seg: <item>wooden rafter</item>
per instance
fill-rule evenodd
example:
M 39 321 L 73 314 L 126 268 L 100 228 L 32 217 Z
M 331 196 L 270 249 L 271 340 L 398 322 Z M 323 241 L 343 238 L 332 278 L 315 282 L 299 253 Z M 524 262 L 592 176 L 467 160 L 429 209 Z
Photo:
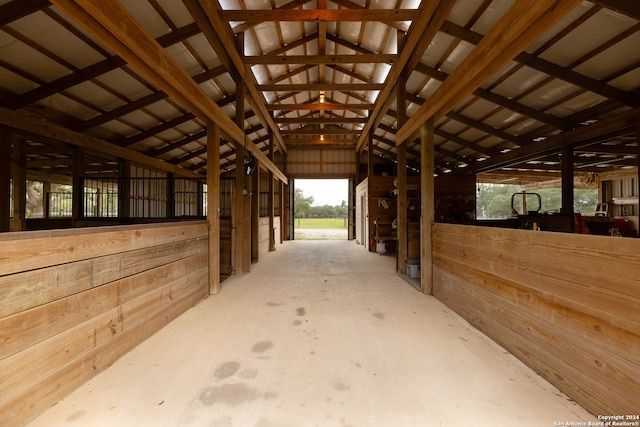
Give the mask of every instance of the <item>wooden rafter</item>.
M 631 130 L 636 128 L 639 120 L 640 122 L 640 109 L 634 109 L 617 115 L 608 119 L 603 120 L 589 126 L 583 126 L 572 131 L 548 138 L 542 142 L 528 145 L 518 150 L 514 150 L 504 154 L 490 158 L 475 168 L 476 173 L 491 171 L 511 164 L 514 162 L 521 162 L 547 153 L 552 151 L 556 151 L 566 146 L 575 144 L 588 145 L 603 139 L 609 139 L 613 135 L 625 135 Z
M 333 64 L 384 63 L 393 65 L 397 59 L 397 55 L 391 54 L 359 54 L 357 55 L 315 55 L 311 56 L 301 55 L 290 55 L 286 56 L 274 55 L 252 56 L 247 56 L 243 58 L 243 62 L 248 65 L 263 64 Z
M 359 135 L 357 152 L 367 148 L 361 142 L 376 134 L 375 147 L 390 147 L 384 155 L 390 158 L 408 130 L 394 104 L 403 102 L 416 124 L 425 119 L 422 108 L 441 100 L 442 104 L 435 112 L 436 169 L 452 168 L 455 173 L 466 173 L 454 165 L 464 162 L 480 169 L 505 157 L 506 149 L 524 155 L 540 145 L 540 140 L 640 106 L 640 89 L 632 81 L 640 62 L 630 59 L 592 66 L 598 58 L 628 46 L 640 31 L 640 5 L 623 0 L 596 0 L 568 15 L 573 0 L 518 0 L 514 5 L 529 2 L 537 8 L 545 1 L 549 10 L 520 31 L 479 34 L 476 23 L 486 17 L 491 0 L 478 1 L 465 9 L 466 22 L 450 18 L 450 6 L 464 4 L 458 0 L 423 1 L 420 9 L 407 11 L 413 18 L 399 22 L 390 16 L 406 4 L 401 0 L 390 0 L 380 9 L 371 3 L 346 0 L 266 0 L 263 11 L 247 10 L 251 5 L 240 0 L 233 11 L 222 11 L 219 1 L 184 0 L 196 22 L 182 21 L 158 0 L 141 0 L 160 20 L 138 22 L 181 67 L 231 119 L 237 99 L 228 77 L 245 76 L 248 105 L 236 135 L 263 152 L 265 135 L 272 131 L 281 152 L 295 139 L 297 147 L 313 147 L 313 129 L 326 130 L 325 138 L 334 124 L 341 124 L 345 135 Z M 0 105 L 103 139 L 194 170 L 201 170 L 208 162 L 201 154 L 204 122 L 209 119 L 203 105 L 191 104 L 193 84 L 170 82 L 159 66 L 148 66 L 145 71 L 106 42 L 82 30 L 79 20 L 43 0 L 11 0 L 0 6 L 0 18 L 6 37 L 26 46 L 29 52 L 40 53 L 61 72 L 49 74 L 3 57 L 0 66 L 26 84 L 0 88 Z M 598 164 L 616 168 L 633 162 L 629 156 L 638 156 L 634 139 L 629 144 L 619 137 L 576 150 L 576 168 L 591 170 Z M 587 21 L 609 18 L 625 24 L 600 41 L 589 39 L 589 47 L 568 63 L 552 62 L 546 52 L 577 36 Z M 44 43 L 16 20 L 29 20 L 36 12 L 40 21 L 51 23 L 45 30 L 75 40 L 88 62 L 77 58 L 55 43 Z M 489 74 L 480 62 L 492 53 L 481 48 L 488 38 L 505 43 L 489 61 L 490 67 L 502 61 L 506 48 L 515 50 L 510 42 L 527 45 L 517 37 L 524 33 L 535 41 L 500 68 L 500 74 Z M 543 152 L 533 161 L 519 161 L 519 169 L 536 168 L 552 173 L 554 165 L 540 166 L 540 161 L 551 158 Z M 454 38 L 442 51 L 428 46 L 438 31 Z M 397 28 L 411 33 L 398 33 L 399 39 L 415 37 L 413 46 L 390 49 Z M 467 51 L 468 43 L 479 61 L 452 60 L 451 55 Z M 541 30 L 559 16 L 567 17 L 552 35 Z M 102 7 L 89 0 L 57 0 L 82 7 Z M 243 36 L 252 56 L 244 58 L 235 41 Z M 114 75 L 124 73 L 130 82 L 111 84 Z M 549 86 L 559 88 L 551 98 L 539 97 Z M 225 144 L 241 144 L 222 129 Z M 249 20 L 228 25 L 232 13 Z M 568 113 L 582 96 L 587 106 Z M 420 156 L 412 141 L 407 145 L 410 155 Z M 397 80 L 409 83 L 412 91 L 395 95 L 406 86 Z M 529 9 L 511 23 L 519 26 Z M 522 89 L 521 75 L 532 76 Z M 328 106 L 318 106 L 321 91 Z M 386 59 L 392 71 L 381 70 Z M 178 90 L 168 93 L 164 84 Z M 401 68 L 404 78 L 395 78 Z M 367 38 L 374 28 L 375 38 Z M 64 104 L 79 108 L 59 108 Z M 344 147 L 344 139 L 334 146 Z
M 285 175 L 261 152 L 246 140 L 244 133 L 235 124 L 161 47 L 119 3 L 103 2 L 96 3 L 84 0 L 54 0 L 54 4 L 83 25 L 97 37 L 164 90 L 198 116 L 206 120 L 211 120 L 218 125 L 223 133 L 231 137 L 235 142 L 246 146 L 270 170 L 281 180 L 288 181 Z
M 435 36 L 441 24 L 438 19 L 432 20 L 431 18 L 436 12 L 438 8 L 449 10 L 453 6 L 453 2 L 435 3 L 437 2 L 422 2 L 420 10 L 420 15 L 413 23 L 410 31 L 406 38 L 405 44 L 400 55 L 395 67 L 391 69 L 385 80 L 385 86 L 379 95 L 376 105 L 372 111 L 369 120 L 363 129 L 363 133 L 360 137 L 356 149 L 359 153 L 367 140 L 367 135 L 377 121 L 382 119 L 377 116 L 384 110 L 385 111 L 389 108 L 391 96 L 396 88 L 396 83 L 404 67 L 411 58 L 415 48 L 421 41 L 430 40 Z M 440 13 L 442 22 L 446 17 L 446 13 Z
M 223 20 L 249 23 L 294 21 L 331 22 L 351 22 L 374 21 L 386 23 L 401 21 L 409 21 L 417 19 L 419 15 L 418 10 L 412 9 L 321 9 L 312 10 L 310 9 L 298 10 L 262 9 L 260 10 L 223 10 L 219 11 L 219 15 Z
M 355 83 L 351 84 L 345 83 L 342 84 L 338 83 L 304 83 L 302 84 L 270 84 L 258 85 L 258 90 L 265 91 L 374 91 L 383 89 L 383 84 L 371 83 Z
M 369 110 L 373 108 L 374 104 L 350 104 L 328 103 L 320 104 L 322 103 L 306 103 L 302 104 L 271 104 L 266 107 L 272 111 L 281 110 L 289 111 L 298 110 L 315 110 L 319 111 L 342 110 Z
M 442 116 L 468 95 L 478 88 L 480 84 L 523 50 L 569 11 L 578 4 L 580 0 L 568 0 L 557 3 L 553 0 L 524 0 L 514 4 L 492 28 L 443 84 L 437 89 L 435 94 L 416 112 L 398 132 L 396 144 L 400 144 L 406 140 L 420 128 L 429 118 Z
M 249 92 L 250 96 L 248 100 L 256 111 L 259 113 L 259 117 L 274 134 L 275 141 L 282 152 L 286 152 L 286 147 L 279 132 L 279 129 L 272 120 L 265 106 L 266 101 L 261 93 L 256 88 L 257 82 L 254 75 L 246 70 L 241 56 L 236 47 L 236 42 L 228 25 L 220 20 L 218 13 L 219 5 L 215 5 L 211 2 L 205 2 L 201 0 L 185 1 L 185 4 L 191 5 L 191 12 L 195 15 L 200 27 L 207 38 L 212 44 L 216 50 L 216 53 L 221 57 L 228 55 L 235 70 L 244 81 L 246 87 Z M 199 7 L 209 20 L 204 20 L 201 14 L 196 12 Z M 232 67 L 231 63 L 227 67 Z
M 0 27 L 8 24 L 16 20 L 26 16 L 51 5 L 50 1 L 46 0 L 14 0 L 1 6 L 0 7 Z

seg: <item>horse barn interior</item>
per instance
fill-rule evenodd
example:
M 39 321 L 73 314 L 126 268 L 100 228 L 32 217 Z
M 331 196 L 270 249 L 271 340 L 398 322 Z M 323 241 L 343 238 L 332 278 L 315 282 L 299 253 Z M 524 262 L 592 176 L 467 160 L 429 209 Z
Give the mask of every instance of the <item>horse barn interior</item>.
M 640 2 L 627 0 L 0 0 L 0 425 L 260 425 L 551 425 L 619 419 L 635 426 L 640 412 L 640 212 L 638 208 L 640 149 Z M 348 179 L 348 240 L 342 243 L 293 240 L 295 179 Z M 476 198 L 480 184 L 516 184 L 522 186 L 511 218 L 484 220 L 478 217 Z M 550 187 L 561 189 L 561 208 L 551 213 L 534 203 L 536 189 Z M 593 213 L 575 210 L 574 188 L 597 190 L 598 204 Z M 253 351 L 240 362 L 230 354 L 245 345 Z M 215 380 L 216 387 L 186 389 Z M 263 369 L 240 369 L 252 363 Z

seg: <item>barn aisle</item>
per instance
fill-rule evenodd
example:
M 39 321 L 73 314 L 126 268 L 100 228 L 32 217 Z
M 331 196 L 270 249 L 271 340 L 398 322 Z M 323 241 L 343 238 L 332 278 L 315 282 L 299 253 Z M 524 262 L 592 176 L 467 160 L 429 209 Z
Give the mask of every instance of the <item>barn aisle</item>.
M 394 258 L 370 253 L 350 241 L 287 241 L 252 267 L 252 273 L 224 281 L 221 292 L 194 307 L 31 423 L 29 427 L 74 426 L 203 426 L 212 427 L 393 426 L 554 426 L 555 422 L 596 420 L 580 407 L 432 297 L 423 296 L 394 273 Z

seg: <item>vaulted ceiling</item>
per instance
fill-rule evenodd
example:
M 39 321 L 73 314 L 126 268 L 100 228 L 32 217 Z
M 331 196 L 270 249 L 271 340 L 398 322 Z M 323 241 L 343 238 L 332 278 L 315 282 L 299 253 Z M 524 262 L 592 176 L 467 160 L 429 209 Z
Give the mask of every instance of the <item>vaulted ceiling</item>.
M 271 143 L 276 152 L 312 147 L 351 149 L 395 161 L 398 144 L 407 143 L 409 165 L 419 169 L 418 131 L 425 121 L 434 119 L 436 174 L 484 172 L 552 176 L 560 171 L 562 147 L 574 146 L 574 169 L 583 173 L 637 168 L 640 108 L 640 2 L 633 0 L 223 0 L 129 0 L 96 2 L 91 0 L 0 0 L 0 122 L 10 126 L 20 120 L 27 135 L 29 119 L 56 125 L 108 147 L 129 150 L 195 176 L 207 173 L 206 133 L 210 122 L 219 125 L 224 139 L 220 152 L 222 170 L 234 169 L 237 145 L 246 146 L 266 167 L 276 170 L 267 157 Z M 33 137 L 29 141 L 28 159 L 33 170 L 65 174 L 71 167 L 68 153 L 49 139 Z M 109 162 L 96 158 L 98 173 L 109 173 Z

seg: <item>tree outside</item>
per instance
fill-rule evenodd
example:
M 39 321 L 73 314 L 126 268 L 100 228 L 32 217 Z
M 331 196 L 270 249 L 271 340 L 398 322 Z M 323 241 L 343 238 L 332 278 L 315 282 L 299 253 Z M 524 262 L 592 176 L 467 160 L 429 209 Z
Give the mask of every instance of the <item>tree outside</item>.
M 295 238 L 301 240 L 318 239 L 323 240 L 346 239 L 348 207 L 347 202 L 343 200 L 340 205 L 333 206 L 327 205 L 317 206 L 313 206 L 314 199 L 313 196 L 305 196 L 302 189 L 296 188 L 294 195 L 294 216 L 296 223 L 296 229 Z M 324 230 L 327 232 L 318 232 L 318 230 Z
M 301 218 L 305 218 L 309 217 L 312 205 L 314 200 L 312 196 L 305 197 L 302 189 L 296 188 L 294 196 L 294 216 L 296 219 Z
M 522 191 L 520 186 L 516 185 L 490 184 L 479 184 L 479 188 L 476 207 L 476 212 L 477 219 L 503 219 L 511 217 L 511 195 Z M 574 189 L 574 213 L 590 214 L 594 212 L 598 199 L 598 189 Z M 528 192 L 540 194 L 542 201 L 542 206 L 541 211 L 552 213 L 560 211 L 562 204 L 562 193 L 560 188 L 547 188 L 545 189 L 533 190 Z
M 303 190 L 296 188 L 294 196 L 294 216 L 296 219 L 307 218 L 346 218 L 348 209 L 347 203 L 343 200 L 340 205 L 332 206 L 326 204 L 321 206 L 313 206 L 314 200 L 313 196 L 305 196 Z

